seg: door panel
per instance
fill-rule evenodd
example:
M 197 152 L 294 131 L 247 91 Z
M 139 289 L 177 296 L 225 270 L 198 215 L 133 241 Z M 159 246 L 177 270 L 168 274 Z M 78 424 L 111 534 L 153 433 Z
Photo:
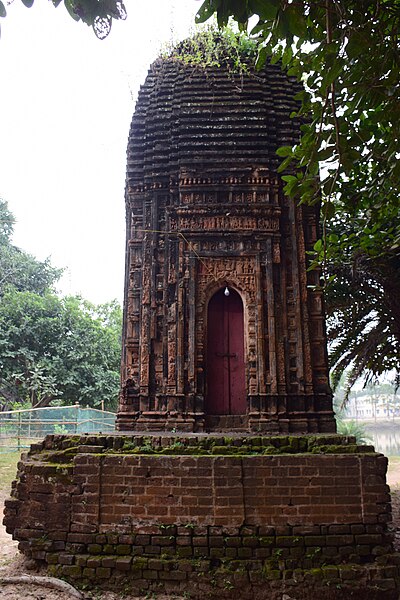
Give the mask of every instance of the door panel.
M 220 289 L 210 300 L 208 309 L 207 364 L 207 386 L 206 413 L 212 415 L 235 414 L 245 414 L 247 409 L 245 382 L 243 303 L 238 293 L 231 289 L 229 296 L 224 296 L 224 290 Z

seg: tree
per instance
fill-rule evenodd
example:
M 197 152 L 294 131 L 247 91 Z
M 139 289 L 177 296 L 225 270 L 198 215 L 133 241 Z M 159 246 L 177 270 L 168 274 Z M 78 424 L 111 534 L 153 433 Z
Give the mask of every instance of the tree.
M 11 240 L 14 218 L 5 202 L 0 201 L 0 410 L 6 410 L 15 405 L 26 403 L 38 407 L 46 406 L 55 400 L 69 404 L 77 402 L 97 406 L 105 402 L 109 408 L 115 408 L 119 389 L 120 349 L 122 322 L 122 310 L 116 301 L 99 306 L 95 306 L 79 297 L 60 298 L 52 288 L 62 272 L 52 267 L 49 261 L 41 262 L 12 245 Z
M 117 404 L 120 380 L 121 341 L 122 323 L 122 311 L 120 306 L 116 301 L 96 306 L 78 297 L 68 297 L 63 300 L 63 331 L 58 348 L 57 356 L 53 358 L 53 363 L 57 370 L 57 380 L 63 397 L 69 401 L 100 407 L 103 400 L 109 409 L 115 409 Z
M 9 243 L 14 230 L 15 218 L 8 208 L 8 204 L 4 201 L 0 199 L 0 244 Z
M 57 399 L 68 404 L 77 403 L 100 406 L 104 401 L 108 408 L 115 408 L 119 390 L 120 344 L 122 321 L 121 307 L 115 302 L 97 307 L 78 297 L 60 298 L 50 291 L 42 296 L 33 292 L 11 289 L 4 294 L 0 304 L 0 403 L 2 395 L 3 410 L 14 404 L 29 402 L 32 407 L 42 407 Z
M 9 210 L 6 202 L 0 199 L 0 298 L 10 286 L 21 291 L 27 290 L 42 294 L 48 289 L 52 287 L 61 276 L 62 270 L 53 267 L 48 259 L 43 262 L 39 261 L 27 253 L 12 245 L 11 240 L 14 229 L 15 218 Z
M 124 5 L 121 0 L 64 0 L 63 3 L 69 14 L 75 21 L 81 21 L 92 27 L 96 35 L 100 39 L 104 39 L 110 32 L 113 20 L 126 19 L 127 13 Z M 6 9 L 3 1 L 0 0 L 0 17 L 6 17 Z M 24 5 L 29 8 L 33 5 L 34 0 L 21 0 Z M 61 0 L 51 0 L 55 8 L 61 4 Z
M 368 240 L 369 229 L 362 211 L 357 215 L 352 218 L 344 212 L 339 219 L 332 220 L 329 229 L 328 241 L 333 238 L 342 240 L 328 253 L 327 270 L 336 277 L 326 290 L 326 300 L 328 321 L 328 337 L 331 343 L 330 358 L 332 369 L 332 382 L 335 389 L 342 375 L 346 372 L 345 401 L 353 384 L 362 376 L 366 385 L 377 380 L 385 372 L 393 372 L 398 385 L 400 381 L 400 305 L 398 300 L 400 289 L 400 257 L 398 252 L 387 247 L 385 231 L 380 223 L 372 225 L 371 238 L 375 238 L 370 247 L 363 247 Z M 389 217 L 385 229 L 390 227 Z M 380 248 L 376 241 L 381 238 Z
M 331 335 L 336 341 L 332 355 L 337 379 L 346 366 L 352 365 L 351 383 L 364 372 L 368 380 L 393 364 L 399 369 L 400 328 L 398 299 L 400 295 L 400 184 L 399 138 L 400 130 L 399 40 L 400 10 L 398 0 L 324 0 L 320 2 L 280 0 L 205 0 L 198 13 L 197 22 L 204 22 L 216 12 L 219 25 L 225 25 L 232 16 L 244 30 L 250 17 L 258 19 L 252 31 L 259 43 L 257 65 L 262 66 L 269 55 L 272 62 L 281 60 L 282 66 L 304 83 L 304 90 L 297 95 L 300 105 L 297 115 L 304 119 L 301 141 L 296 146 L 277 149 L 284 160 L 279 170 L 292 170 L 284 175 L 286 193 L 305 203 L 321 202 L 323 236 L 315 245 L 315 262 L 323 265 L 324 283 L 332 282 L 328 297 L 328 313 L 332 315 Z

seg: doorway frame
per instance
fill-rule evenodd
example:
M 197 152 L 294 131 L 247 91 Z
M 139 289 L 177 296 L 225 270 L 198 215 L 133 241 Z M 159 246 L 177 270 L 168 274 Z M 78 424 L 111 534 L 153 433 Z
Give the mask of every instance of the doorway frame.
M 227 287 L 235 291 L 239 296 L 242 302 L 243 310 L 243 349 L 245 386 L 246 408 L 246 416 L 249 411 L 249 397 L 248 374 L 248 313 L 246 300 L 243 292 L 234 282 L 227 280 L 223 280 L 210 285 L 207 291 L 206 299 L 204 309 L 203 321 L 205 325 L 203 333 L 204 363 L 204 371 L 205 375 L 204 380 L 204 415 L 208 414 L 205 409 L 208 395 L 208 375 L 207 371 L 208 359 L 208 309 L 211 299 L 221 290 Z

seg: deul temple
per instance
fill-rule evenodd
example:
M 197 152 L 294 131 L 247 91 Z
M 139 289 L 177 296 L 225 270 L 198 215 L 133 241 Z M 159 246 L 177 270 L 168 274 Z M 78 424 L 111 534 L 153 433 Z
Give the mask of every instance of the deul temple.
M 123 376 L 123 391 L 117 426 L 122 430 L 143 430 L 218 431 L 234 429 L 274 433 L 335 432 L 335 425 L 329 388 L 324 317 L 318 270 L 307 272 L 307 255 L 318 238 L 318 207 L 297 206 L 283 194 L 276 150 L 281 145 L 293 145 L 299 140 L 299 123 L 289 115 L 298 108 L 293 97 L 300 87 L 277 66 L 270 66 L 259 74 L 240 79 L 225 69 L 191 68 L 190 76 L 177 60 L 155 63 L 140 92 L 129 135 L 126 196 L 127 240 Z
M 49 435 L 23 456 L 5 511 L 5 525 L 25 555 L 46 566 L 48 573 L 82 586 L 101 587 L 149 597 L 162 592 L 193 599 L 294 600 L 398 600 L 400 588 L 400 556 L 394 552 L 389 489 L 386 483 L 387 459 L 371 446 L 359 446 L 353 437 L 337 435 L 329 385 L 323 300 L 317 270 L 308 270 L 308 255 L 319 236 L 318 206 L 300 206 L 284 194 L 276 148 L 298 142 L 300 122 L 290 116 L 297 108 L 294 97 L 300 86 L 275 64 L 255 73 L 250 61 L 242 73 L 234 73 L 228 56 L 221 66 L 189 65 L 179 51 L 152 64 L 139 95 L 129 134 L 126 187 L 126 266 L 121 397 L 114 434 Z

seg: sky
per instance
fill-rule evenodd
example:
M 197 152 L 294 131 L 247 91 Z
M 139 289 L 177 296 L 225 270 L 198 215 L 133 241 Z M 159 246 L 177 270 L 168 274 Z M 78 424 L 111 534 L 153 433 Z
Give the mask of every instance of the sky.
M 1 20 L 0 63 L 0 198 L 6 200 L 17 221 L 12 243 L 42 260 L 50 256 L 52 265 L 66 269 L 58 290 L 64 294 L 78 294 L 95 303 L 103 303 L 116 298 L 122 302 L 123 288 L 125 229 L 124 191 L 127 137 L 139 86 L 144 80 L 149 66 L 166 43 L 185 38 L 194 27 L 194 15 L 202 3 L 197 0 L 126 0 L 128 20 L 114 23 L 109 37 L 101 41 L 96 38 L 91 28 L 82 23 L 72 21 L 62 3 L 57 9 L 47 0 L 36 0 L 32 8 L 26 8 L 20 0 L 16 0 L 7 7 L 7 17 Z

